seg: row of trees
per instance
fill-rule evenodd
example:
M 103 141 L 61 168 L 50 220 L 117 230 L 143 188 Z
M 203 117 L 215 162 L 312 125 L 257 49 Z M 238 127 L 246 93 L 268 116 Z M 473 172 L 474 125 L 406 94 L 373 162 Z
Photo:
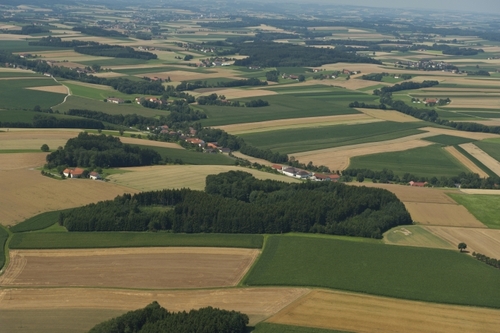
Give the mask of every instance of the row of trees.
M 115 45 L 99 44 L 97 45 L 93 45 L 79 46 L 74 48 L 75 51 L 79 53 L 84 54 L 96 56 L 112 57 L 119 58 L 131 58 L 147 60 L 157 59 L 157 55 L 153 53 L 144 51 L 137 51 L 130 47 Z
M 115 30 L 109 30 L 105 29 L 95 26 L 78 26 L 71 29 L 74 31 L 78 31 L 84 34 L 101 37 L 126 37 L 128 36 Z
M 440 81 L 434 81 L 426 80 L 421 83 L 409 81 L 410 82 L 404 82 L 397 84 L 393 86 L 382 87 L 382 88 L 374 90 L 373 94 L 379 96 L 389 93 L 397 92 L 398 91 L 409 90 L 426 88 L 438 85 Z
M 47 168 L 54 168 L 62 165 L 74 167 L 78 166 L 83 167 L 103 167 L 107 168 L 112 167 L 116 167 L 139 166 L 157 164 L 161 161 L 161 156 L 154 150 L 147 148 L 142 148 L 121 143 L 118 137 L 102 135 L 92 135 L 82 131 L 76 138 L 69 139 L 63 149 L 59 149 L 46 156 Z
M 381 238 L 383 233 L 394 226 L 412 223 L 410 216 L 401 202 L 391 193 L 382 189 L 353 187 L 332 182 L 291 184 L 268 180 L 264 181 L 255 179 L 250 173 L 232 171 L 218 175 L 207 177 L 206 191 L 176 190 L 165 190 L 118 197 L 114 200 L 97 203 L 72 210 L 60 215 L 60 223 L 70 231 L 92 231 L 169 230 L 176 232 L 197 233 L 201 232 L 228 233 L 263 233 L 300 232 L 315 232 L 376 238 Z M 148 210 L 141 207 L 153 205 L 174 206 L 169 210 Z
M 188 333 L 204 333 L 208 332 L 227 333 L 245 333 L 249 319 L 247 315 L 234 311 L 221 310 L 216 308 L 208 307 L 188 312 L 170 312 L 161 306 L 155 301 L 145 307 L 146 308 L 128 312 L 120 316 L 96 325 L 88 333 L 161 333 L 165 332 Z
M 489 265 L 500 269 L 500 260 L 493 258 L 491 258 L 485 255 L 479 253 L 473 252 L 472 255 L 474 257 L 478 260 L 483 262 Z

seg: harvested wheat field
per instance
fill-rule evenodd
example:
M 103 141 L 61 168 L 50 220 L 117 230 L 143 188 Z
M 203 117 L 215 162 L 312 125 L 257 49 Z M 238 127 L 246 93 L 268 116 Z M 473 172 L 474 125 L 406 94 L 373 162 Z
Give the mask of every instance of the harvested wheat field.
M 250 316 L 251 326 L 263 320 L 276 313 L 298 298 L 308 293 L 310 289 L 302 288 L 239 288 L 206 290 L 162 291 L 143 291 L 82 288 L 8 288 L 0 291 L 0 312 L 6 310 L 51 309 L 55 310 L 72 308 L 95 309 L 111 309 L 127 311 L 134 310 L 145 306 L 155 300 L 170 311 L 185 311 L 210 306 L 228 310 L 240 311 Z
M 253 97 L 263 96 L 276 95 L 277 93 L 273 91 L 262 89 L 246 89 L 229 88 L 225 89 L 219 90 L 216 92 L 220 95 L 224 95 L 228 99 L 246 98 Z
M 39 149 L 43 144 L 47 144 L 51 149 L 55 149 L 59 146 L 64 146 L 69 138 L 76 137 L 81 130 L 56 130 L 52 129 L 48 130 L 31 130 L 11 129 L 7 132 L 0 132 L 0 146 L 5 150 L 34 149 Z
M 467 138 L 475 140 L 481 140 L 491 138 L 500 138 L 500 135 L 496 134 L 485 133 L 473 132 L 468 132 L 449 129 L 429 127 L 422 127 L 424 128 L 419 128 L 419 130 L 427 131 L 427 132 L 435 134 L 433 135 L 441 134 L 453 136 Z
M 402 113 L 397 111 L 378 110 L 372 109 L 357 108 L 355 109 L 371 117 L 379 119 L 384 120 L 403 123 L 408 122 L 417 122 L 421 120 Z
M 247 168 L 233 166 L 199 165 L 169 165 L 165 166 L 138 167 L 126 168 L 122 170 L 135 171 L 121 174 L 112 175 L 107 178 L 113 183 L 143 191 L 148 191 L 166 189 L 172 189 L 189 188 L 195 190 L 204 190 L 206 177 L 208 175 L 236 170 L 248 172 L 252 174 L 259 179 L 269 179 L 290 182 L 299 182 L 299 180 L 282 175 L 278 175 Z
M 372 183 L 358 183 L 354 182 L 349 185 L 383 188 L 393 193 L 404 203 L 411 202 L 423 203 L 446 204 L 457 204 L 454 200 L 449 197 L 446 193 L 453 192 L 457 193 L 458 190 L 447 190 L 422 187 L 414 187 L 394 184 Z
M 120 141 L 125 144 L 129 144 L 140 145 L 149 146 L 160 147 L 176 149 L 185 149 L 177 143 L 169 142 L 156 141 L 152 140 L 142 139 L 127 137 L 119 137 Z
M 459 243 L 464 242 L 467 244 L 467 249 L 470 253 L 475 252 L 483 254 L 493 258 L 500 258 L 500 230 L 486 229 L 450 227 L 426 226 L 425 228 L 437 236 L 453 244 L 455 249 L 456 249 Z
M 425 227 L 416 225 L 410 225 L 406 226 L 402 226 L 396 227 L 384 233 L 383 240 L 384 244 L 394 245 L 418 247 L 445 249 L 455 249 L 456 247 L 425 229 Z
M 419 134 L 393 140 L 375 142 L 346 146 L 316 150 L 298 153 L 294 153 L 293 156 L 300 161 L 304 163 L 311 161 L 316 165 L 323 165 L 327 166 L 332 170 L 344 170 L 349 166 L 350 158 L 354 157 L 380 153 L 402 151 L 419 147 L 423 147 L 433 144 L 419 139 L 431 136 L 434 134 L 424 133 Z
M 461 153 L 454 147 L 452 146 L 448 146 L 444 148 L 447 151 L 454 157 L 462 164 L 466 167 L 472 172 L 477 174 L 482 178 L 487 178 L 490 176 L 480 168 L 469 159 Z
M 477 120 L 478 119 L 463 121 L 466 122 L 472 122 L 483 125 L 488 126 L 500 126 L 500 119 L 496 118 L 493 118 L 489 120 Z M 496 113 L 492 113 L 493 116 Z M 474 113 L 469 113 L 472 114 Z M 485 118 L 488 119 L 490 118 Z M 461 121 L 456 121 L 459 122 Z
M 478 220 L 463 206 L 456 204 L 429 203 L 413 202 L 404 202 L 405 206 L 410 214 L 414 222 L 425 225 L 445 226 L 485 228 L 487 227 Z
M 13 170 L 33 168 L 41 166 L 46 162 L 46 157 L 47 153 L 40 152 L 38 153 L 18 153 L 0 154 L 0 171 Z
M 176 247 L 167 248 L 149 248 L 74 250 L 36 250 L 10 251 L 10 263 L 4 275 L 0 276 L 0 284 L 4 286 L 22 286 L 39 287 L 43 286 L 60 287 L 99 287 L 155 289 L 207 288 L 235 286 L 245 274 L 259 253 L 259 250 L 251 249 Z
M 0 171 L 0 207 L 3 207 L 0 217 L 0 224 L 5 225 L 11 225 L 23 221 L 28 218 L 44 212 L 76 207 L 100 201 L 113 199 L 118 195 L 125 193 L 135 193 L 135 190 L 117 185 L 98 181 L 93 181 L 86 179 L 76 179 L 58 180 L 42 176 L 39 171 L 35 170 L 22 169 L 20 170 L 14 170 Z
M 473 194 L 490 195 L 500 195 L 500 191 L 499 190 L 489 189 L 460 189 L 461 192 L 468 194 Z
M 93 74 L 94 76 L 104 78 L 111 78 L 125 76 L 125 74 L 114 72 L 103 72 L 101 73 L 97 73 Z
M 470 154 L 477 159 L 482 163 L 489 169 L 499 176 L 500 176 L 500 162 L 493 158 L 485 152 L 478 147 L 472 143 L 469 143 L 465 144 L 459 145 Z
M 152 78 L 157 77 L 162 79 L 166 79 L 170 76 L 171 81 L 180 81 L 199 80 L 203 80 L 211 78 L 220 78 L 237 79 L 241 79 L 241 77 L 237 77 L 235 72 L 231 70 L 209 72 L 209 73 L 175 70 L 175 71 L 151 73 L 136 75 L 138 77 L 147 77 Z
M 261 132 L 283 129 L 295 128 L 300 127 L 300 128 L 313 127 L 328 126 L 336 124 L 356 124 L 380 121 L 370 116 L 362 114 L 355 114 L 351 115 L 324 116 L 316 117 L 297 118 L 247 123 L 227 125 L 216 127 L 232 134 L 237 134 Z
M 469 97 L 463 98 L 453 97 L 451 103 L 445 107 L 462 108 L 470 108 L 493 109 L 500 109 L 500 99 L 496 96 L 492 96 L 489 94 L 482 98 L 475 98 Z M 463 96 L 463 92 L 461 95 Z M 452 95 L 449 96 L 452 97 Z
M 351 294 L 340 292 L 316 290 L 294 302 L 276 315 L 266 321 L 281 324 L 313 327 L 360 333 L 401 333 L 450 333 L 463 332 L 492 333 L 497 332 L 500 324 L 500 310 L 435 304 L 378 297 L 359 294 Z
M 40 91 L 56 93 L 63 94 L 68 94 L 68 88 L 62 85 L 53 85 L 55 86 L 51 86 L 33 87 L 27 88 L 25 89 Z

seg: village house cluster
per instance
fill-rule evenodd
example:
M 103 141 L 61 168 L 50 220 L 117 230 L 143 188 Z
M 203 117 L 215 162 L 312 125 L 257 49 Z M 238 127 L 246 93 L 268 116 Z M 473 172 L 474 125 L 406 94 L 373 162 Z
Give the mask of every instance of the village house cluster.
M 436 62 L 429 60 L 423 60 L 419 61 L 399 61 L 394 65 L 401 68 L 414 69 L 430 71 L 440 71 L 451 72 L 455 74 L 459 74 L 461 73 L 454 65 L 441 61 Z

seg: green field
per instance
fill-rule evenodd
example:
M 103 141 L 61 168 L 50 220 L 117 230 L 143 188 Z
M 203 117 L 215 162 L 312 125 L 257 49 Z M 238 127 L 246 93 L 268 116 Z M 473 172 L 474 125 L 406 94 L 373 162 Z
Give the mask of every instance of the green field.
M 446 241 L 425 230 L 422 226 L 413 225 L 409 226 L 396 227 L 386 232 L 383 239 L 385 244 L 396 245 L 412 246 L 419 247 L 438 248 L 445 249 L 454 249 L 456 248 Z
M 143 107 L 134 103 L 130 104 L 116 104 L 103 102 L 102 100 L 97 100 L 75 96 L 70 96 L 64 104 L 61 104 L 53 109 L 57 110 L 61 112 L 66 112 L 71 109 L 85 109 L 94 111 L 98 111 L 110 114 L 121 114 L 125 115 L 130 114 L 136 114 L 148 117 L 154 117 L 160 115 L 167 115 L 169 111 L 157 110 Z
M 159 63 L 158 60 L 152 60 L 150 61 L 141 59 L 129 58 L 110 58 L 96 57 L 96 60 L 81 61 L 78 63 L 88 66 L 95 64 L 102 66 L 100 67 L 105 67 L 131 65 L 154 64 Z
M 82 119 L 81 117 L 71 116 L 60 114 L 54 113 L 50 114 L 37 112 L 33 111 L 19 110 L 0 110 L 0 122 L 21 122 L 32 123 L 34 115 L 44 116 L 48 116 L 57 118 L 62 119 L 60 118 L 71 119 Z
M 0 269 L 2 269 L 6 262 L 6 244 L 7 240 L 9 237 L 9 233 L 1 224 L 0 227 Z
M 365 94 L 347 93 L 342 90 L 343 95 L 335 94 L 333 91 L 327 92 L 304 94 L 296 94 L 261 96 L 252 98 L 240 99 L 240 101 L 247 101 L 253 99 L 262 99 L 269 102 L 270 106 L 255 108 L 233 107 L 207 106 L 200 106 L 206 113 L 208 118 L 201 121 L 204 126 L 217 126 L 241 123 L 265 121 L 271 120 L 335 115 L 352 114 L 360 113 L 353 109 L 348 107 L 349 103 L 355 100 L 361 100 L 369 102 L 374 101 L 373 97 Z
M 263 243 L 263 235 L 231 234 L 177 234 L 162 232 L 153 233 L 151 232 L 71 232 L 63 233 L 59 232 L 51 233 L 45 233 L 29 232 L 27 233 L 18 233 L 14 234 L 10 242 L 10 248 L 15 249 L 51 249 L 74 248 L 104 248 L 127 247 L 155 247 L 178 246 L 219 247 L 261 248 Z
M 255 329 L 251 332 L 256 333 L 348 333 L 343 331 L 323 329 L 306 327 L 297 326 L 293 326 L 263 322 L 261 322 L 255 326 Z
M 327 126 L 315 128 L 301 128 L 280 130 L 257 133 L 244 134 L 240 136 L 249 144 L 264 149 L 269 149 L 283 153 L 293 153 L 300 152 L 365 143 L 370 142 L 376 142 L 394 139 L 416 134 L 423 132 L 416 129 L 423 126 L 421 122 L 411 123 L 398 123 L 386 121 L 364 124 Z
M 496 177 L 497 175 L 487 167 L 480 161 L 479 160 L 464 149 L 458 145 L 453 146 L 463 155 L 477 166 L 483 171 L 491 177 Z
M 59 214 L 65 211 L 64 209 L 59 211 L 54 211 L 42 213 L 26 220 L 10 228 L 10 231 L 14 233 L 24 232 L 31 231 L 39 230 L 47 228 L 53 225 L 58 222 Z
M 465 138 L 446 135 L 439 135 L 435 136 L 424 138 L 424 140 L 440 144 L 444 146 L 450 146 L 462 144 L 476 141 L 476 140 Z
M 9 78 L 24 77 L 43 78 L 43 76 L 42 75 L 38 73 L 34 73 L 30 71 L 25 70 L 9 71 L 5 71 L 5 72 L 0 70 L 0 78 Z
M 493 158 L 500 162 L 500 142 L 496 143 L 497 142 L 479 141 L 474 143 L 477 146 Z
M 21 40 L 18 41 L 14 40 L 1 40 L 1 50 L 9 52 L 26 52 L 47 51 L 68 50 L 68 48 L 61 48 L 63 47 L 58 48 L 45 46 L 30 46 L 29 41 Z
M 474 215 L 477 219 L 490 228 L 495 229 L 500 229 L 500 215 L 498 211 L 498 207 L 500 207 L 500 196 L 496 195 L 482 195 L 462 194 L 448 193 L 448 195 L 458 203 L 466 207 L 469 212 Z
M 143 145 L 135 145 L 144 148 L 148 148 L 157 151 L 161 156 L 163 160 L 167 156 L 170 160 L 174 160 L 178 159 L 182 160 L 183 164 L 202 165 L 235 165 L 235 160 L 226 155 L 220 154 L 213 154 L 198 152 L 190 150 L 169 148 L 149 146 Z
M 95 88 L 87 86 L 83 86 L 78 84 L 73 83 L 70 81 L 64 81 L 64 85 L 66 85 L 71 91 L 72 95 L 78 96 L 86 98 L 93 99 L 103 102 L 103 100 L 110 97 L 121 98 L 125 100 L 129 100 L 133 101 L 137 95 L 131 95 L 125 94 L 113 89 L 110 89 L 106 86 L 107 89 L 99 89 L 98 86 Z
M 185 66 L 185 68 L 169 66 L 166 66 L 162 67 L 141 68 L 119 69 L 113 71 L 119 73 L 120 73 L 128 75 L 137 75 L 154 73 L 158 73 L 170 71 L 179 71 L 179 70 L 191 72 L 196 72 L 209 73 L 210 71 L 202 68 L 196 69 L 195 69 L 191 67 Z
M 352 158 L 349 167 L 351 169 L 370 169 L 376 171 L 380 171 L 384 169 L 388 169 L 393 171 L 395 175 L 401 176 L 407 172 L 419 177 L 435 177 L 439 178 L 443 176 L 449 177 L 456 176 L 461 172 L 471 172 L 457 160 L 453 156 L 438 145 L 433 145 L 425 147 L 417 148 L 404 151 L 376 154 L 357 157 Z
M 65 95 L 63 94 L 25 89 L 30 87 L 49 86 L 59 85 L 50 78 L 36 78 L 34 79 L 0 80 L 0 98 L 2 101 L 1 108 L 8 109 L 33 109 L 34 105 L 38 105 L 43 109 L 49 108 L 60 103 L 64 100 Z
M 500 278 L 500 271 L 457 251 L 376 244 L 336 240 L 279 236 L 269 236 L 261 256 L 244 281 L 248 285 L 270 286 L 274 285 L 323 287 L 407 299 L 443 303 L 500 308 L 500 289 L 492 287 L 497 285 Z

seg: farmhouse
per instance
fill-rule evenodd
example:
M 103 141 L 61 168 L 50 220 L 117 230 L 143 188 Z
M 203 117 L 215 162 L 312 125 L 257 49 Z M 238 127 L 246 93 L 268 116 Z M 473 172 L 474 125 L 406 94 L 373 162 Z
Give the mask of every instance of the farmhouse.
M 100 174 L 96 172 L 93 171 L 92 173 L 91 171 L 89 175 L 90 179 L 95 180 L 100 180 L 101 178 Z
M 288 167 L 283 169 L 282 168 L 282 173 L 290 177 L 298 178 L 301 179 L 305 179 L 310 177 L 311 175 L 309 172 L 292 167 Z
M 124 103 L 124 100 L 120 98 L 107 98 L 107 102 L 116 104 L 120 104 Z
M 311 179 L 317 181 L 329 181 L 333 180 L 329 177 L 329 175 L 322 174 L 318 173 L 314 173 Z
M 229 154 L 231 152 L 230 148 L 219 148 L 219 151 L 224 154 Z
M 196 138 L 186 138 L 185 141 L 194 145 L 198 145 L 200 147 L 205 147 L 205 142 L 203 140 Z
M 271 166 L 271 168 L 281 173 L 283 171 L 283 167 L 284 166 L 275 164 Z
M 420 182 L 410 181 L 409 184 L 410 186 L 419 187 L 425 187 L 425 185 L 429 184 L 426 182 Z
M 80 178 L 83 176 L 84 170 L 80 168 L 77 167 L 72 169 L 66 168 L 63 172 L 64 176 L 68 178 Z

